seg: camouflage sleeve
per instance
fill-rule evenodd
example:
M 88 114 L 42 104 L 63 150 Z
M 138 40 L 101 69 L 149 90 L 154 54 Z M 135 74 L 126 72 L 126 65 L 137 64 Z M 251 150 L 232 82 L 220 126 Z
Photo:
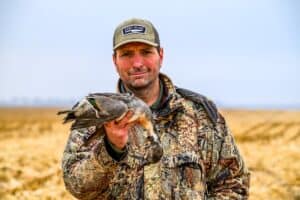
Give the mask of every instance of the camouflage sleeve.
M 216 134 L 211 137 L 210 144 L 212 144 L 211 159 L 210 169 L 208 171 L 208 178 L 207 182 L 208 192 L 208 199 L 212 200 L 213 199 L 248 199 L 249 193 L 249 187 L 250 175 L 241 155 L 227 126 L 224 119 L 220 113 L 218 121 L 215 127 L 215 132 Z
M 117 162 L 110 157 L 105 147 L 104 140 L 104 134 L 96 134 L 97 132 L 95 127 L 76 129 L 71 131 L 63 156 L 62 163 L 63 177 L 65 184 L 67 190 L 78 199 L 97 199 L 102 197 L 107 189 L 117 164 Z

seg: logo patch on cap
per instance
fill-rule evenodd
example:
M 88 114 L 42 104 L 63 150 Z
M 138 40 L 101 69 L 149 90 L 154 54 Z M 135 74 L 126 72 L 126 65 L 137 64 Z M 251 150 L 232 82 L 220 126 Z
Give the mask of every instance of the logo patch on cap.
M 129 25 L 131 26 L 127 26 L 122 29 L 122 31 L 123 35 L 134 34 L 141 34 L 145 33 L 146 29 L 147 28 L 141 25 Z

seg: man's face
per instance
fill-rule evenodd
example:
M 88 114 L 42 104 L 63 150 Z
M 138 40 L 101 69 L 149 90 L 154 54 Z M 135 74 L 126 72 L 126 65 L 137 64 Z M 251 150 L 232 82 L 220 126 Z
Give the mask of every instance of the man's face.
M 155 83 L 155 81 L 158 81 L 158 76 L 163 59 L 163 51 L 162 47 L 159 51 L 154 47 L 143 43 L 136 42 L 132 43 L 128 43 L 116 49 L 113 59 L 116 69 L 121 79 L 126 86 L 130 89 L 135 89 L 135 90 L 147 88 Z

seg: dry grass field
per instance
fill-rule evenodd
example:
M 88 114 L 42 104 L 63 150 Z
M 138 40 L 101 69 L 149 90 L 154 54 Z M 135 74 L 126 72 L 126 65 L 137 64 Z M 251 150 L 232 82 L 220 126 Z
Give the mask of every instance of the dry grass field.
M 74 199 L 65 190 L 61 176 L 60 162 L 62 154 L 68 135 L 68 127 L 61 124 L 61 117 L 56 116 L 57 109 L 35 108 L 36 109 L 24 108 L 0 108 L 0 115 L 0 199 Z M 225 116 L 240 149 L 252 174 L 251 181 L 250 199 L 254 200 L 283 199 L 300 199 L 300 112 L 284 111 L 258 111 L 236 110 L 222 110 L 223 115 Z

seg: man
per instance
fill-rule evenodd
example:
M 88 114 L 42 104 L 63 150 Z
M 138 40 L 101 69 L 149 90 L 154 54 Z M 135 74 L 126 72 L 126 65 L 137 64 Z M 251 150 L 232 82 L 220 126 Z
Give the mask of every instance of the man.
M 113 61 L 120 78 L 118 85 L 118 93 L 130 92 L 144 101 L 152 109 L 154 125 L 164 153 L 159 162 L 142 165 L 138 157 L 130 150 L 131 142 L 130 136 L 143 130 L 139 127 L 134 127 L 126 121 L 129 116 L 125 116 L 120 122 L 111 121 L 105 125 L 104 129 L 98 130 L 94 127 L 72 130 L 64 153 L 62 166 L 66 188 L 76 197 L 80 199 L 198 199 L 247 199 L 249 192 L 249 173 L 223 117 L 218 112 L 214 104 L 202 95 L 183 89 L 175 87 L 169 77 L 159 72 L 165 55 L 160 45 L 159 35 L 150 21 L 139 19 L 130 19 L 120 24 L 115 30 L 113 40 Z M 92 139 L 85 141 L 85 135 L 93 135 Z

